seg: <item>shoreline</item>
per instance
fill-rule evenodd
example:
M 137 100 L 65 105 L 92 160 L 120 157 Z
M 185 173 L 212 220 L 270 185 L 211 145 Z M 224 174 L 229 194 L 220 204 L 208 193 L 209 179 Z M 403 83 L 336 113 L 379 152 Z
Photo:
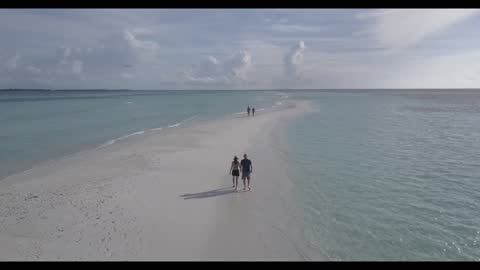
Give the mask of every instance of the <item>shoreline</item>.
M 272 221 L 260 220 L 266 206 L 258 207 L 259 202 L 268 197 L 269 181 L 255 182 L 256 178 L 269 180 L 276 164 L 266 162 L 272 158 L 267 145 L 269 132 L 273 131 L 277 123 L 308 111 L 306 103 L 292 101 L 288 107 L 264 111 L 251 118 L 234 115 L 217 120 L 200 121 L 186 126 L 126 139 L 100 149 L 84 151 L 7 177 L 0 181 L 0 201 L 2 205 L 0 226 L 0 260 L 251 260 L 302 259 L 293 245 L 272 227 Z M 254 164 L 252 184 L 253 192 L 231 192 L 231 176 L 226 174 L 233 154 L 240 156 L 246 150 Z M 196 194 L 198 198 L 185 199 L 188 194 Z M 238 237 L 238 232 L 248 236 Z M 260 170 L 255 169 L 255 164 L 259 164 Z
M 192 125 L 204 124 L 210 122 L 219 121 L 238 118 L 245 117 L 246 113 L 245 111 L 232 113 L 210 119 L 199 119 L 198 115 L 194 115 L 175 123 L 160 127 L 137 130 L 100 142 L 91 143 L 72 151 L 68 151 L 62 154 L 56 154 L 46 158 L 28 162 L 27 165 L 23 166 L 18 165 L 17 168 L 3 175 L 0 174 L 0 183 L 5 180 L 19 174 L 27 172 L 38 167 L 45 167 L 62 160 L 72 158 L 80 155 L 84 155 L 85 153 L 97 150 L 122 142 L 126 140 L 129 141 L 141 138 L 144 136 L 157 135 L 159 131 L 163 133 L 168 132 L 178 132 L 178 129 L 186 128 Z M 259 108 L 257 114 L 261 114 L 278 110 L 282 110 L 282 108 L 285 104 L 276 104 L 268 108 Z

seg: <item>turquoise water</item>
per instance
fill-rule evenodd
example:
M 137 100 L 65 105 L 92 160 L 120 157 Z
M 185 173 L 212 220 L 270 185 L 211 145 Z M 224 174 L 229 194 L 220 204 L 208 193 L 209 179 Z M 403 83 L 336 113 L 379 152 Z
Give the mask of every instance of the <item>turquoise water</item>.
M 291 202 L 284 213 L 292 220 L 288 237 L 294 241 L 304 256 L 310 259 L 333 260 L 480 260 L 480 167 L 480 92 L 455 90 L 415 91 L 287 91 L 288 99 L 310 100 L 316 110 L 287 123 L 287 132 L 279 134 L 278 148 L 281 156 L 288 162 L 288 177 L 294 185 L 290 192 Z M 57 157 L 83 149 L 101 146 L 132 134 L 144 132 L 163 132 L 155 128 L 175 128 L 176 124 L 191 121 L 212 119 L 244 111 L 247 104 L 262 108 L 270 107 L 287 96 L 275 91 L 89 91 L 25 92 L 0 92 L 0 177 L 31 166 L 39 161 Z
M 101 146 L 126 137 L 148 131 L 161 132 L 160 128 L 164 129 L 195 120 L 207 120 L 238 112 L 244 111 L 247 105 L 254 106 L 258 109 L 271 106 L 281 98 L 279 92 L 200 91 L 40 91 L 0 91 L 0 179 L 10 174 L 29 168 L 40 161 L 56 158 L 81 150 Z
M 285 139 L 288 143 L 286 157 L 291 165 L 289 177 L 295 184 L 294 194 L 295 202 L 291 215 L 298 221 L 301 233 L 302 252 L 311 259 L 350 260 L 480 260 L 480 155 L 480 92 L 470 91 L 424 91 L 389 91 L 295 92 L 291 97 L 311 100 L 318 110 L 290 124 L 288 133 Z

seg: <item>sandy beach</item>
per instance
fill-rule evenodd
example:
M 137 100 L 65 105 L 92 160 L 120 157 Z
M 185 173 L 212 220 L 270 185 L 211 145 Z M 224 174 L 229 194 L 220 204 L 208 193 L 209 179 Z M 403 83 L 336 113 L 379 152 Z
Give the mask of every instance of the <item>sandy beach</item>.
M 292 184 L 286 178 L 282 160 L 272 147 L 272 134 L 281 131 L 281 125 L 310 109 L 306 102 L 292 102 L 280 109 L 260 112 L 254 117 L 239 115 L 213 121 L 193 123 L 186 126 L 133 137 L 108 146 L 82 152 L 38 166 L 0 181 L 0 260 L 301 260 L 305 259 L 299 252 L 295 242 L 288 238 L 283 231 L 288 224 L 282 221 L 282 212 L 289 199 L 278 196 Z M 246 152 L 253 163 L 252 192 L 234 191 L 228 171 L 233 155 L 241 156 Z

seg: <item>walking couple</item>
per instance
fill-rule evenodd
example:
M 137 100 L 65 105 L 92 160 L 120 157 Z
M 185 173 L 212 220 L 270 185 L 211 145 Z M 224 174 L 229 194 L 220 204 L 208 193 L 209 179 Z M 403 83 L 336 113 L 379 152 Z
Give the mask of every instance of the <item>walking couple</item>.
M 253 106 L 251 109 L 249 105 L 247 108 L 247 112 L 248 116 L 250 116 L 250 112 L 252 112 L 252 116 L 256 115 L 255 114 L 255 109 Z
M 240 163 L 238 160 L 237 156 L 235 156 L 230 168 L 230 173 L 232 176 L 233 186 L 237 191 L 238 183 L 238 178 L 241 172 L 242 174 L 243 186 L 245 191 L 248 186 L 248 190 L 251 190 L 250 185 L 250 175 L 253 171 L 252 162 L 248 159 L 246 154 L 244 154 L 244 158 Z M 246 180 L 248 181 L 246 186 Z

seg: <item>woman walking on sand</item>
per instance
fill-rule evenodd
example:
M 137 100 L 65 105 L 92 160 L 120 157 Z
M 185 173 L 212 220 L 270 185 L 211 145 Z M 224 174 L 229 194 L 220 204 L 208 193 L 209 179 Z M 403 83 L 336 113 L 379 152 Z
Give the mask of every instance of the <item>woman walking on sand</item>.
M 230 174 L 232 175 L 232 180 L 233 184 L 232 187 L 234 187 L 236 191 L 237 190 L 238 184 L 238 178 L 240 174 L 240 163 L 238 160 L 237 156 L 234 156 L 234 158 L 232 162 L 230 170 Z

